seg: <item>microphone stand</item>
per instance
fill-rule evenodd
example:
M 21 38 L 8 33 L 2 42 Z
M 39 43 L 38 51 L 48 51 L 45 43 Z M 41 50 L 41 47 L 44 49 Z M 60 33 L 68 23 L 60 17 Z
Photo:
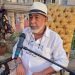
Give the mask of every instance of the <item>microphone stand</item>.
M 73 75 L 75 75 L 75 72 L 72 71 L 59 64 L 43 56 L 31 50 L 26 47 L 21 47 L 24 49 L 40 57 L 46 60 L 47 61 L 52 63 L 64 69 L 68 72 L 69 72 Z
M 71 75 L 75 75 L 75 72 L 72 71 L 68 69 L 63 66 L 27 48 L 27 47 L 22 47 L 24 49 L 42 58 L 42 59 L 45 59 L 47 61 L 51 63 L 52 63 L 66 70 L 67 72 L 70 72 Z M 7 64 L 9 61 L 14 60 L 16 58 L 12 59 L 12 57 L 9 58 L 5 60 L 0 62 L 0 66 L 3 65 L 5 66 L 5 68 L 0 75 L 8 75 L 10 73 L 10 70 L 8 64 Z M 0 68 L 1 68 L 1 67 Z
M 8 62 L 12 60 L 11 56 L 10 58 L 7 59 L 0 62 L 0 66 L 4 65 L 4 67 L 0 67 L 1 73 L 0 71 L 0 75 L 8 75 L 10 72 L 9 65 L 8 67 Z

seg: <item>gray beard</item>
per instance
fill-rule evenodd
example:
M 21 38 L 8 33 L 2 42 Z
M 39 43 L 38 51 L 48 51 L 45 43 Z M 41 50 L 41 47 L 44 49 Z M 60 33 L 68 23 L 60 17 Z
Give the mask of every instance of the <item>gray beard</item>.
M 31 28 L 33 33 L 39 33 L 44 27 L 45 26 L 41 26 L 41 27 L 37 29 L 33 29 Z

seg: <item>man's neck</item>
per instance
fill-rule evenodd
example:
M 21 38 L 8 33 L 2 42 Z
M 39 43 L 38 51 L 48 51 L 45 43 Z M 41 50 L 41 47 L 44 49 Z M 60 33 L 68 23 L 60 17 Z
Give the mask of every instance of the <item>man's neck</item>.
M 36 40 L 42 37 L 44 35 L 40 34 L 34 34 L 35 38 L 35 40 Z

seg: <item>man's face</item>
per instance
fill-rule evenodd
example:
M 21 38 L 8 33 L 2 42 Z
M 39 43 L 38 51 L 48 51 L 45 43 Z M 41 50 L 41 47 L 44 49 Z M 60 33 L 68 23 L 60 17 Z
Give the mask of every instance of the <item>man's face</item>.
M 35 33 L 40 33 L 44 30 L 47 19 L 48 18 L 40 14 L 30 14 L 29 17 L 30 26 L 34 34 Z

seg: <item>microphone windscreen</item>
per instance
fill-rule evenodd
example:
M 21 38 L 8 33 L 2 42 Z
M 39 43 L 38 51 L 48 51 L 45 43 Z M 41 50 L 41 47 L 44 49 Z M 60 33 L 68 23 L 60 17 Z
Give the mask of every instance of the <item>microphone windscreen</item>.
M 20 37 L 23 37 L 25 40 L 26 37 L 24 33 L 21 33 Z

